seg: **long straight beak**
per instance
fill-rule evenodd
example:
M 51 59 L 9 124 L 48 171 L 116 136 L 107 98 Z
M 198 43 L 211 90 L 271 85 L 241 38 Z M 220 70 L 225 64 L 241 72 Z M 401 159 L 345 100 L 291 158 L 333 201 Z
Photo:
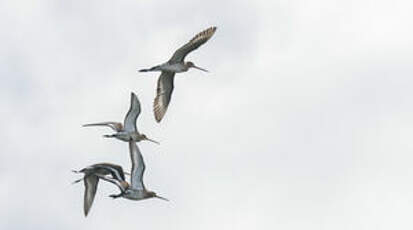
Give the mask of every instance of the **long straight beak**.
M 157 198 L 162 200 L 170 202 L 169 201 L 169 200 L 163 197 L 159 196 L 154 196 Z
M 149 138 L 144 139 L 147 140 L 157 144 L 159 145 L 161 144 L 157 141 L 153 140 Z
M 197 66 L 193 65 L 193 68 L 195 68 L 205 72 L 210 72 L 208 70 L 201 68 Z

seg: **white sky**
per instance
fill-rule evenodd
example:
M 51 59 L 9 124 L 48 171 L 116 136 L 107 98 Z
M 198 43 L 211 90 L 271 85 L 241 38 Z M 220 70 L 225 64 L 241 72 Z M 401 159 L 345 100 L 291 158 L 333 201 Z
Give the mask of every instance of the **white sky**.
M 0 2 L 0 101 L 1 111 L 0 182 L 0 229 L 114 229 L 129 228 L 152 229 L 329 229 L 412 229 L 413 191 L 412 151 L 413 123 L 413 64 L 413 3 L 399 0 L 391 1 L 316 1 L 293 0 L 267 1 L 184 1 L 95 1 L 7 0 Z M 143 111 L 137 124 L 142 132 L 162 143 L 159 147 L 150 143 L 139 144 L 147 165 L 145 183 L 148 188 L 171 200 L 167 202 L 155 199 L 136 202 L 122 199 L 112 200 L 106 196 L 118 190 L 112 185 L 101 183 L 88 219 L 83 216 L 83 184 L 70 185 L 78 176 L 70 172 L 100 161 L 120 164 L 129 171 L 130 163 L 127 144 L 114 140 L 105 140 L 101 136 L 112 131 L 104 129 L 80 128 L 83 123 L 110 120 L 122 120 L 128 109 L 131 90 L 137 92 Z M 151 110 L 158 73 L 137 73 L 137 69 L 149 67 L 167 61 L 174 51 L 198 32 L 212 25 L 218 26 L 217 32 L 209 42 L 186 58 L 210 70 L 210 74 L 194 70 L 176 76 L 174 95 L 166 116 L 160 125 L 155 123 Z

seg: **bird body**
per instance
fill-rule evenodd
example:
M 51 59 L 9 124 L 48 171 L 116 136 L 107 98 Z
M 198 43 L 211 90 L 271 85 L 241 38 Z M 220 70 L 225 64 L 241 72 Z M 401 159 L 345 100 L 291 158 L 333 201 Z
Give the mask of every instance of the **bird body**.
M 177 73 L 185 72 L 188 71 L 189 67 L 186 63 L 181 63 L 183 62 L 177 63 L 171 63 L 167 62 L 161 65 L 160 66 L 161 71 L 167 71 Z
M 142 72 L 161 71 L 161 75 L 159 76 L 156 94 L 153 107 L 154 111 L 155 119 L 158 123 L 161 121 L 165 114 L 169 104 L 173 90 L 173 81 L 175 73 L 187 72 L 191 68 L 195 68 L 203 71 L 208 72 L 208 71 L 195 65 L 193 62 L 185 62 L 184 60 L 187 55 L 194 50 L 198 48 L 205 43 L 212 37 L 216 30 L 216 27 L 211 27 L 199 33 L 195 36 L 187 43 L 174 52 L 173 56 L 165 63 L 153 67 L 149 69 L 142 69 L 138 71 Z
M 104 137 L 109 138 L 113 138 L 111 137 L 127 142 L 131 141 L 138 142 L 139 142 L 143 140 L 147 140 L 146 136 L 137 132 L 130 132 L 122 131 L 114 134 L 108 135 L 104 135 Z M 155 143 L 157 143 L 156 141 Z
M 167 62 L 160 65 L 155 66 L 149 69 L 144 69 L 139 71 L 142 72 L 148 72 L 163 71 L 175 73 L 179 73 L 188 71 L 190 67 L 189 66 L 188 64 L 179 62 L 180 63 L 173 63 Z
M 134 190 L 130 189 L 125 192 L 125 193 L 122 197 L 126 199 L 133 200 L 137 201 L 147 199 L 156 197 L 158 198 L 160 197 L 156 196 L 156 193 L 150 191 L 142 190 Z M 166 200 L 165 198 L 164 200 Z

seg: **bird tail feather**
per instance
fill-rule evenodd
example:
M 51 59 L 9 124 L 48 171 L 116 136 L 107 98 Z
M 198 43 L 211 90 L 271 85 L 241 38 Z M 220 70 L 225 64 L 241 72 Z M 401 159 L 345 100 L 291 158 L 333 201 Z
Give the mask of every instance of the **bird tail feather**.
M 147 69 L 142 69 L 138 71 L 140 72 L 146 72 L 155 71 L 159 70 L 159 65 L 158 65 L 156 66 L 155 66 L 151 68 Z

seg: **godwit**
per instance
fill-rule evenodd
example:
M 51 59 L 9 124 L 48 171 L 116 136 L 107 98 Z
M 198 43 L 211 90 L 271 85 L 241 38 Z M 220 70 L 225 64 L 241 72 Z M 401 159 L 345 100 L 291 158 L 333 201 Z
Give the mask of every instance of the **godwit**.
M 120 188 L 122 192 L 126 191 L 129 186 L 125 179 L 124 173 L 122 167 L 118 165 L 107 163 L 102 163 L 98 164 L 95 164 L 78 171 L 73 170 L 73 172 L 78 173 L 84 173 L 84 178 L 75 181 L 72 183 L 77 183 L 84 180 L 85 189 L 84 198 L 84 215 L 87 216 L 93 203 L 94 199 L 97 189 L 99 178 L 110 182 L 116 184 Z M 109 173 L 113 178 L 108 177 Z
M 104 135 L 104 137 L 111 138 L 113 137 L 123 141 L 129 142 L 131 140 L 138 142 L 144 140 L 150 141 L 159 144 L 157 141 L 150 139 L 144 134 L 139 133 L 136 127 L 136 121 L 141 111 L 140 103 L 136 95 L 132 91 L 131 96 L 131 104 L 128 112 L 125 117 L 123 126 L 121 122 L 106 122 L 87 124 L 83 125 L 84 127 L 93 126 L 107 126 L 113 129 L 117 133 L 109 135 Z
M 199 67 L 195 66 L 193 62 L 184 62 L 185 57 L 191 52 L 199 47 L 210 39 L 216 31 L 216 27 L 211 27 L 199 33 L 188 42 L 188 43 L 176 50 L 172 57 L 167 62 L 160 65 L 155 66 L 149 69 L 143 69 L 138 72 L 161 71 L 161 74 L 158 80 L 157 86 L 157 90 L 153 108 L 156 121 L 159 123 L 162 119 L 165 114 L 169 104 L 174 86 L 174 77 L 175 73 L 186 72 L 192 67 L 203 71 L 208 72 L 208 71 Z
M 121 197 L 132 200 L 141 200 L 151 198 L 156 198 L 168 201 L 167 199 L 157 195 L 155 192 L 149 191 L 145 188 L 143 181 L 143 176 L 145 169 L 145 164 L 141 153 L 139 149 L 134 141 L 129 141 L 130 155 L 132 164 L 130 184 L 124 192 L 123 187 L 118 183 L 114 183 L 120 188 L 122 192 L 117 195 L 109 195 L 113 198 L 117 198 Z

